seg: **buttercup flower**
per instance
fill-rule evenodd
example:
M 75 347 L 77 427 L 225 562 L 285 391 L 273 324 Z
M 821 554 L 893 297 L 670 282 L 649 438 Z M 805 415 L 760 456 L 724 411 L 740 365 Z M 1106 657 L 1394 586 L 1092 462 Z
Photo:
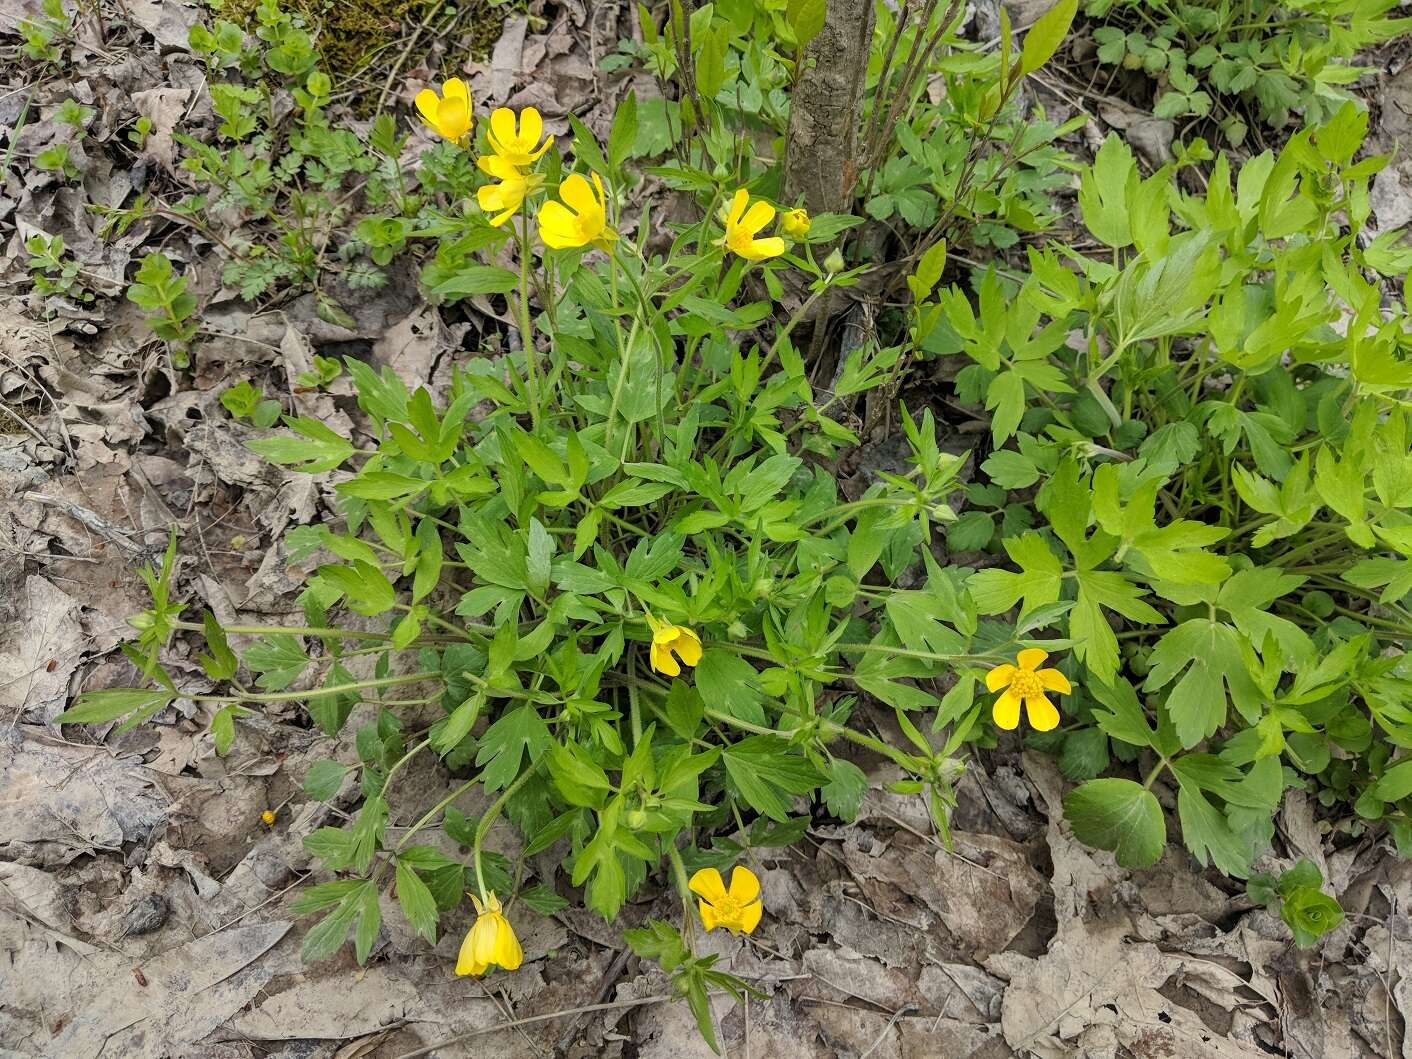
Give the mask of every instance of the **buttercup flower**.
M 750 934 L 759 924 L 763 911 L 760 882 L 751 870 L 741 864 L 733 868 L 729 890 L 725 885 L 720 872 L 714 868 L 704 868 L 697 871 L 688 882 L 689 889 L 699 897 L 699 912 L 706 931 L 722 927 L 734 932 Z
M 756 239 L 756 235 L 774 219 L 776 212 L 773 206 L 763 201 L 757 201 L 747 207 L 750 194 L 743 188 L 735 192 L 725 218 L 725 235 L 716 245 L 723 245 L 733 252 L 749 261 L 760 261 L 783 254 L 785 250 L 784 240 L 778 236 Z
M 443 83 L 440 97 L 433 88 L 423 88 L 415 98 L 415 104 L 425 124 L 442 137 L 454 143 L 463 144 L 468 139 L 473 123 L 473 117 L 469 92 L 465 82 L 458 78 L 452 78 Z
M 802 208 L 796 208 L 783 212 L 780 216 L 779 229 L 785 236 L 794 240 L 801 240 L 807 236 L 811 226 L 811 220 L 806 210 Z
M 526 107 L 520 114 L 517 127 L 516 116 L 512 110 L 503 107 L 495 110 L 491 115 L 488 142 L 493 151 L 512 165 L 526 167 L 532 164 L 546 151 L 553 141 L 552 135 L 539 145 L 540 138 L 543 133 L 543 122 L 540 114 L 535 107 Z
M 488 893 L 484 905 L 474 894 L 470 894 L 477 913 L 477 918 L 460 949 L 455 971 L 457 975 L 482 975 L 494 964 L 511 971 L 519 968 L 523 959 L 523 951 L 511 925 L 502 912 L 500 904 L 493 891 Z
M 1042 732 L 1055 729 L 1061 716 L 1044 692 L 1048 691 L 1065 694 L 1072 692 L 1071 682 L 1058 670 L 1053 668 L 1037 669 L 1048 657 L 1047 652 L 1037 648 L 1027 648 L 1017 654 L 1017 665 L 1003 664 L 990 670 L 986 675 L 987 688 L 991 691 L 1005 689 L 993 704 L 993 720 L 1001 729 L 1012 730 L 1018 726 L 1022 701 L 1032 728 Z
M 262 812 L 261 817 L 262 822 L 267 826 L 273 826 L 276 821 L 276 814 L 270 810 L 266 810 Z
M 604 246 L 617 236 L 606 222 L 606 197 L 600 177 L 594 172 L 592 188 L 584 177 L 578 174 L 571 175 L 561 183 L 559 190 L 560 201 L 550 200 L 540 207 L 538 218 L 541 238 L 547 246 L 557 249 L 583 247 L 591 243 Z
M 481 209 L 492 216 L 489 222 L 494 226 L 500 226 L 519 209 L 527 193 L 541 182 L 542 178 L 537 174 L 528 174 L 498 154 L 477 158 L 477 166 L 484 172 L 497 179 L 500 183 L 484 185 L 477 190 L 477 200 Z
M 692 629 L 658 621 L 649 614 L 648 622 L 654 632 L 650 652 L 650 662 L 653 670 L 674 677 L 680 674 L 681 670 L 678 660 L 688 666 L 695 667 L 702 657 L 702 649 L 699 637 Z

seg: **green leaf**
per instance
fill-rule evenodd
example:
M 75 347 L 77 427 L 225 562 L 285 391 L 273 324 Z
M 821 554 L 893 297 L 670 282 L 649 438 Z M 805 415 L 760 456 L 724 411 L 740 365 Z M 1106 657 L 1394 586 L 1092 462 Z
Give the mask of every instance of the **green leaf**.
M 613 171 L 618 171 L 631 154 L 637 138 L 638 126 L 638 110 L 635 92 L 630 90 L 619 104 L 614 119 L 608 142 L 608 161 Z
M 400 905 L 404 915 L 415 932 L 431 944 L 435 945 L 438 920 L 437 903 L 428 887 L 411 867 L 399 859 L 396 869 L 396 887 Z
M 1412 795 L 1412 757 L 1390 767 L 1382 774 L 1371 789 L 1374 796 L 1384 802 L 1395 802 Z
M 335 909 L 308 931 L 301 947 L 301 957 L 304 963 L 315 963 L 332 956 L 346 940 L 350 928 L 362 908 L 362 893 L 371 884 L 359 879 L 353 888 L 343 896 Z
M 1320 938 L 1338 927 L 1346 916 L 1335 898 L 1327 895 L 1316 885 L 1298 887 L 1284 897 L 1281 908 L 1281 917 L 1290 928 L 1299 947 L 1308 948 L 1316 944 Z
M 508 712 L 493 724 L 480 738 L 480 746 L 475 763 L 483 768 L 481 778 L 487 793 L 507 787 L 520 774 L 522 758 L 527 752 L 531 761 L 537 761 L 553 740 L 543 719 L 531 705 L 526 704 Z
M 321 760 L 313 763 L 306 774 L 303 786 L 305 793 L 311 798 L 317 801 L 326 801 L 332 798 L 337 792 L 349 770 L 349 766 L 330 760 Z
M 55 717 L 53 723 L 60 724 L 87 724 L 108 722 L 138 711 L 146 712 L 149 716 L 164 707 L 176 698 L 175 693 L 164 689 L 107 689 L 82 693 L 72 707 Z
M 260 688 L 270 691 L 280 691 L 289 687 L 304 671 L 310 661 L 303 649 L 298 638 L 288 634 L 275 634 L 258 640 L 244 651 L 244 661 L 249 668 L 258 674 L 256 682 Z
M 1091 780 L 1074 789 L 1064 799 L 1064 813 L 1078 838 L 1089 845 L 1114 852 L 1118 865 L 1129 868 L 1151 867 L 1161 856 L 1165 843 L 1164 816 L 1160 805 L 1151 791 L 1130 780 L 1117 778 Z
M 763 705 L 763 693 L 759 681 L 759 673 L 748 661 L 725 649 L 713 648 L 705 651 L 695 670 L 695 686 L 706 708 L 750 724 L 764 725 L 767 719 Z
M 1018 69 L 1021 75 L 1032 73 L 1043 67 L 1053 55 L 1068 32 L 1077 10 L 1078 0 L 1060 0 L 1035 21 L 1026 35 L 1022 47 Z
M 549 916 L 567 907 L 570 903 L 549 887 L 541 884 L 521 891 L 518 896 L 519 900 L 534 911 L 542 915 Z
M 293 469 L 307 473 L 316 473 L 334 469 L 357 451 L 350 441 L 318 420 L 306 417 L 286 418 L 286 425 L 294 430 L 298 437 L 278 436 L 249 442 L 246 447 L 275 463 L 293 465 Z
M 722 755 L 730 780 L 745 802 L 758 811 L 781 823 L 789 818 L 790 796 L 810 794 L 818 784 L 820 778 L 813 765 L 805 759 L 786 741 L 776 736 L 750 736 L 726 748 Z
M 855 819 L 868 785 L 866 775 L 856 764 L 841 758 L 833 758 L 830 762 L 829 778 L 820 791 L 830 812 L 840 819 L 849 822 Z
M 1210 802 L 1197 785 L 1179 771 L 1174 769 L 1179 781 L 1178 812 L 1185 844 L 1197 861 L 1204 866 L 1212 862 L 1226 874 L 1245 879 L 1250 873 L 1251 850 L 1232 830 L 1225 816 Z
M 518 290 L 520 277 L 516 272 L 504 268 L 469 263 L 432 287 L 433 293 L 446 297 L 455 298 L 487 294 L 506 294 Z
M 826 0 L 789 0 L 786 10 L 786 19 L 794 36 L 797 47 L 801 50 L 823 30 L 825 24 L 827 9 Z
M 235 716 L 241 708 L 233 704 L 229 704 L 220 708 L 213 714 L 210 726 L 214 745 L 217 755 L 223 757 L 229 750 L 233 744 L 235 736 Z
M 224 630 L 211 612 L 207 610 L 203 615 L 203 627 L 206 644 L 211 654 L 198 656 L 198 662 L 209 677 L 214 680 L 230 680 L 236 675 L 238 662 L 234 653 L 229 646 Z

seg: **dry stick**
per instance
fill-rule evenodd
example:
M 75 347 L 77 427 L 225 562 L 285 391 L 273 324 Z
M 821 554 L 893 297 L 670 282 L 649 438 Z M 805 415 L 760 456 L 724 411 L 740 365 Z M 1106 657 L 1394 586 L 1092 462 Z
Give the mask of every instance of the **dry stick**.
M 877 83 L 877 87 L 861 157 L 871 166 L 873 155 L 873 144 L 880 117 L 880 104 L 889 79 L 897 44 L 901 37 L 903 29 L 910 21 L 912 0 L 905 0 L 897 17 L 896 30 L 889 42 Z M 937 0 L 926 0 L 929 9 Z M 924 15 L 923 25 L 928 16 Z
M 616 981 L 621 976 L 632 953 L 630 948 L 625 946 L 617 954 L 603 976 L 596 992 L 596 1003 L 602 1003 Z M 556 1044 L 554 1051 L 556 1056 L 566 1052 L 573 1042 L 573 1038 L 583 1021 L 581 1016 L 576 1016 L 570 1022 Z
M 519 1019 L 476 1029 L 469 1032 L 445 1039 L 412 1051 L 400 1054 L 394 1059 L 417 1059 L 441 1048 L 487 1034 L 553 1020 L 564 1016 L 627 1008 L 666 1002 L 674 999 L 671 994 L 662 994 L 631 1000 L 587 1005 Z M 725 991 L 714 991 L 708 995 L 715 996 L 726 995 Z
M 394 63 L 390 70 L 379 97 L 375 112 L 381 112 L 393 82 L 399 74 L 411 51 L 422 33 L 442 7 L 440 2 L 429 3 L 427 12 L 421 23 L 414 30 L 402 52 Z

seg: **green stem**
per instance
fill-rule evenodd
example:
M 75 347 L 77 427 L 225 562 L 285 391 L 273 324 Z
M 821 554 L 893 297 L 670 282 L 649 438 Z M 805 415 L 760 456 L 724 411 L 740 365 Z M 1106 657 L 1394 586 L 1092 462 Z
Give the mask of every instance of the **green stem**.
M 419 673 L 388 677 L 311 689 L 300 691 L 262 694 L 224 695 L 208 695 L 182 696 L 193 701 L 218 702 L 240 701 L 270 702 L 286 702 L 346 693 L 366 689 L 393 686 L 425 680 L 440 678 L 441 673 L 433 671 L 424 671 Z
M 537 428 L 540 417 L 539 382 L 537 359 L 529 309 L 530 257 L 529 220 L 527 205 L 521 204 L 520 226 L 517 230 L 521 265 L 519 309 L 521 337 L 526 363 L 527 381 L 532 428 Z
M 695 956 L 695 920 L 688 878 L 680 854 L 674 843 L 668 843 L 667 847 L 669 859 L 681 900 L 683 911 L 683 931 L 688 948 Z
M 473 857 L 478 891 L 483 904 L 488 904 L 488 897 L 483 877 L 482 856 L 483 841 L 494 821 L 498 818 L 507 802 L 538 770 L 539 762 L 534 762 L 512 782 L 482 816 L 476 827 L 473 844 Z

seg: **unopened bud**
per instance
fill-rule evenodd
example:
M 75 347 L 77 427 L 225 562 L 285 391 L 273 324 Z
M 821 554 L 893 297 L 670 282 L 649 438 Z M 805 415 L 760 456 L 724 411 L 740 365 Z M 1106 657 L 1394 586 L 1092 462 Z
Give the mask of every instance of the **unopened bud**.
M 834 274 L 843 271 L 845 267 L 845 261 L 840 250 L 836 248 L 826 257 L 824 264 L 824 268 L 828 274 Z

